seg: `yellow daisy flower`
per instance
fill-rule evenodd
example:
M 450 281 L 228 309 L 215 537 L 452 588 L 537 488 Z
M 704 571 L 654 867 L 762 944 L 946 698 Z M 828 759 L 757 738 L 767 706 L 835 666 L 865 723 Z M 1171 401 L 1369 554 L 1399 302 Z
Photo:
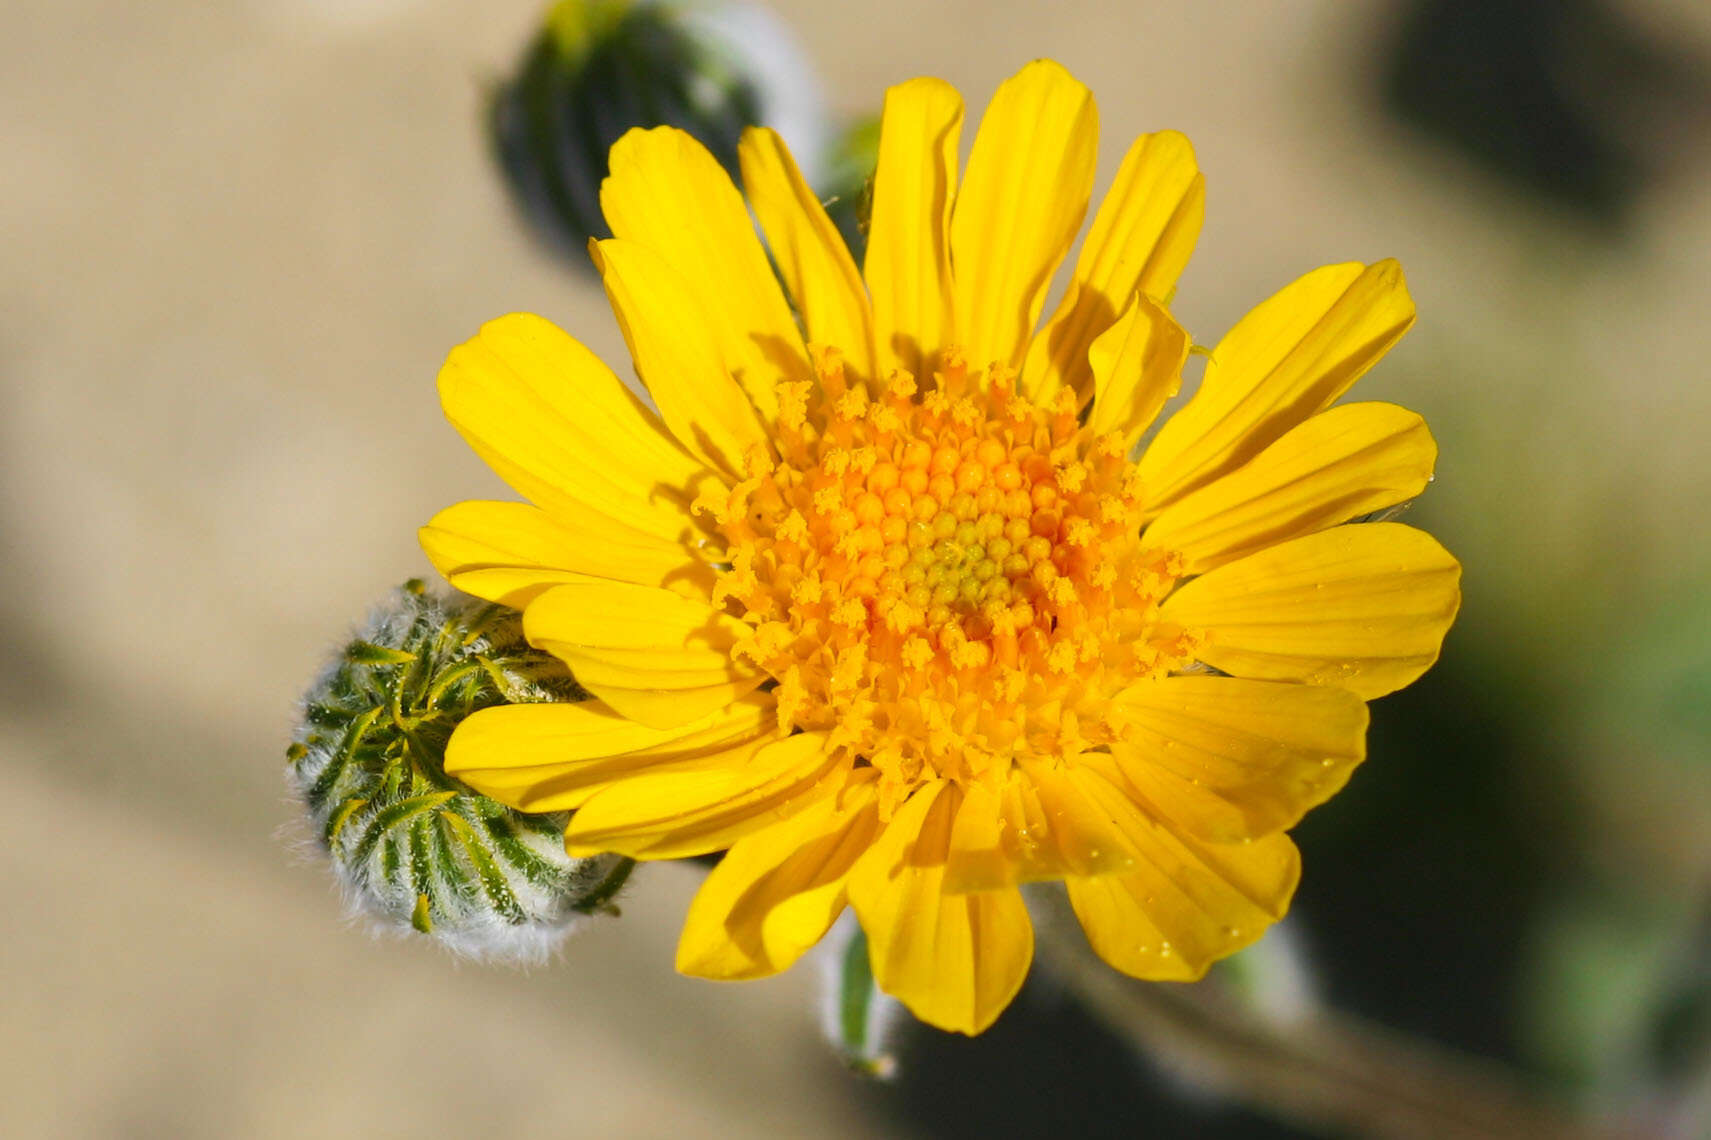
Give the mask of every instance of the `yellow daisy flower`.
M 482 793 L 529 812 L 573 811 L 566 847 L 656 860 L 727 851 L 692 904 L 677 956 L 681 971 L 722 980 L 770 975 L 797 960 L 851 904 L 867 933 L 876 983 L 934 1026 L 975 1034 L 990 1024 L 1023 984 L 1034 941 L 1019 883 L 1061 879 L 1094 947 L 1117 969 L 1144 979 L 1194 979 L 1284 915 L 1299 873 L 1288 828 L 1341 787 L 1364 754 L 1365 702 L 1409 683 L 1433 662 L 1458 605 L 1458 563 L 1424 532 L 1393 523 L 1339 524 L 1414 497 L 1429 480 L 1436 448 L 1419 416 L 1387 403 L 1332 405 L 1412 324 L 1415 312 L 1396 263 L 1332 265 L 1310 273 L 1252 311 L 1212 350 L 1201 386 L 1134 461 L 1129 457 L 1177 386 L 1191 341 L 1165 308 L 1203 219 L 1203 181 L 1186 138 L 1168 131 L 1137 139 L 1095 215 L 1060 306 L 1036 332 L 1048 285 L 1082 225 L 1094 177 L 1098 120 L 1091 93 L 1059 65 L 1032 62 L 997 90 L 958 182 L 962 99 L 943 81 L 917 78 L 887 92 L 865 263 L 860 270 L 775 133 L 751 129 L 740 146 L 745 198 L 702 146 L 673 128 L 631 132 L 614 147 L 600 202 L 615 237 L 590 247 L 655 415 L 583 346 L 538 316 L 506 316 L 451 353 L 439 385 L 450 422 L 528 502 L 462 502 L 422 529 L 426 553 L 457 588 L 523 609 L 528 639 L 565 660 L 596 701 L 487 709 L 458 727 L 446 766 Z

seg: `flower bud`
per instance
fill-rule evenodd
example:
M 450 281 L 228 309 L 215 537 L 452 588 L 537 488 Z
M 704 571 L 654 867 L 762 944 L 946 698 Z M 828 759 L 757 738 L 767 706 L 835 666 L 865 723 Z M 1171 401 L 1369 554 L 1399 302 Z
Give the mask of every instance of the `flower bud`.
M 872 973 L 868 940 L 852 913 L 843 914 L 816 951 L 821 960 L 822 1026 L 826 1039 L 852 1071 L 883 1081 L 895 1077 L 898 1065 L 892 1043 L 905 1012 L 899 1002 L 878 990 Z
M 803 56 L 778 21 L 758 6 L 731 2 L 691 3 L 686 0 L 561 0 L 552 7 L 513 76 L 498 86 L 490 107 L 489 126 L 495 151 L 514 197 L 529 222 L 558 250 L 583 265 L 588 238 L 611 236 L 600 210 L 599 193 L 611 145 L 630 128 L 668 125 L 682 128 L 705 145 L 734 176 L 738 171 L 737 146 L 744 128 L 763 123 L 778 128 L 792 144 L 811 182 L 825 130 L 819 89 Z
M 855 119 L 840 132 L 831 150 L 825 184 L 830 192 L 824 202 L 829 214 L 850 249 L 857 265 L 864 259 L 871 212 L 872 183 L 877 164 L 880 119 L 876 114 Z
M 568 933 L 578 916 L 608 910 L 632 864 L 615 856 L 572 858 L 563 851 L 564 816 L 523 814 L 467 788 L 444 771 L 444 749 L 457 723 L 482 708 L 503 703 L 586 699 L 562 663 L 527 646 L 518 612 L 461 595 L 437 598 L 414 579 L 392 595 L 330 663 L 306 693 L 286 772 L 354 910 L 372 916 L 383 928 L 414 929 L 465 955 L 539 961 Z

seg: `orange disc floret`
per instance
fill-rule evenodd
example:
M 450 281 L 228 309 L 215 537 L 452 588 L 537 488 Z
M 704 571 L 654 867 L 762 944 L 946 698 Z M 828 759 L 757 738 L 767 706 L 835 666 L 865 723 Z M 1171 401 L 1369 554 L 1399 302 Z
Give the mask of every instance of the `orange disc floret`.
M 799 678 L 800 696 L 790 704 L 793 728 L 830 730 L 854 692 L 874 707 L 865 740 L 850 740 L 851 752 L 871 763 L 904 763 L 930 775 L 979 778 L 1033 749 L 1047 755 L 1108 743 L 1097 706 L 1126 684 L 1181 663 L 1134 636 L 1149 625 L 1176 578 L 1142 571 L 1153 564 L 1140 548 L 1141 488 L 1128 463 L 1078 427 L 1062 399 L 1042 408 L 1015 394 L 1008 370 L 994 365 L 975 375 L 950 351 L 933 387 L 920 395 L 914 377 L 894 372 L 884 401 L 870 404 L 860 388 L 844 389 L 835 356 L 820 354 L 820 390 L 792 409 L 792 431 L 778 431 L 778 454 L 759 476 L 740 524 L 723 528 L 748 591 L 730 594 L 751 615 L 781 615 L 794 635 L 747 648 L 771 676 Z M 887 412 L 884 431 L 864 409 Z

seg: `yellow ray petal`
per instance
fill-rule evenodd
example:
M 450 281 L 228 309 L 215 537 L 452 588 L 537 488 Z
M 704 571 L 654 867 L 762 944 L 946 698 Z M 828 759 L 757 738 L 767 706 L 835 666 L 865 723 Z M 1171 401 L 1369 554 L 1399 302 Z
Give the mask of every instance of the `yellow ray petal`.
M 1019 805 L 1021 776 L 1012 769 L 1002 793 L 995 793 L 979 782 L 964 786 L 953 824 L 946 860 L 944 888 L 948 893 L 963 893 L 1013 887 L 1020 881 L 1017 870 L 1015 832 L 1021 821 L 1023 810 Z M 1030 805 L 1038 808 L 1036 799 Z
M 1335 401 L 1409 329 L 1416 313 L 1397 262 L 1388 259 L 1367 267 L 1356 263 L 1327 266 L 1304 276 L 1250 312 L 1214 349 L 1197 394 L 1163 426 L 1139 462 L 1153 514 L 1192 490 L 1238 467 L 1288 431 Z
M 1180 387 L 1182 370 L 1190 348 L 1190 337 L 1160 304 L 1139 292 L 1132 297 L 1122 316 L 1093 342 L 1088 354 L 1096 394 L 1087 426 L 1096 436 L 1114 432 L 1122 435 L 1126 451 L 1131 450 L 1156 417 L 1161 407 Z
M 872 300 L 876 365 L 880 378 L 899 367 L 926 381 L 929 364 L 953 337 L 949 226 L 957 175 L 957 151 L 964 110 L 957 90 L 939 79 L 920 78 L 889 88 L 885 99 L 875 175 L 869 237 L 863 269 Z
M 686 974 L 724 980 L 763 977 L 786 969 L 825 934 L 846 905 L 845 881 L 856 860 L 865 852 L 881 827 L 871 778 L 862 778 L 867 769 L 851 773 L 852 784 L 837 795 L 824 797 L 795 815 L 736 842 L 708 876 L 691 905 L 677 950 L 677 969 Z
M 528 314 L 514 314 L 486 323 L 476 337 L 452 351 L 440 373 L 439 389 L 446 416 L 480 456 L 513 487 L 567 526 L 595 535 L 610 531 L 617 542 L 633 545 L 648 538 L 683 547 L 696 532 L 688 507 L 702 488 L 719 477 L 677 445 L 655 417 L 589 350 L 544 319 Z
M 1442 640 L 1459 606 L 1459 563 L 1428 534 L 1397 523 L 1345 525 L 1288 542 L 1223 566 L 1187 583 L 1163 604 L 1160 617 L 1204 632 L 1208 642 L 1197 652 L 1204 662 L 1238 677 L 1298 681 L 1344 688 L 1368 700 L 1409 684 L 1436 661 Z
M 756 127 L 745 130 L 739 149 L 744 187 L 788 289 L 795 300 L 810 342 L 839 348 L 848 368 L 859 377 L 874 377 L 870 306 L 862 279 L 846 244 L 810 187 L 806 183 L 782 139 L 773 130 Z
M 801 336 L 754 230 L 747 208 L 729 176 L 702 144 L 677 127 L 630 130 L 612 147 L 609 158 L 610 173 L 601 186 L 601 208 L 616 238 L 643 245 L 664 259 L 698 301 L 726 368 L 769 422 L 778 410 L 776 387 L 779 380 L 804 380 L 810 375 Z
M 954 282 L 956 338 L 976 367 L 996 361 L 1019 369 L 1053 273 L 1067 252 L 1086 213 L 1098 158 L 1098 114 L 1091 92 L 1057 63 L 1038 59 L 999 86 L 981 121 L 951 218 L 950 235 Z
M 550 587 L 592 576 L 676 589 L 706 598 L 711 590 L 712 569 L 685 544 L 667 542 L 614 524 L 591 533 L 567 526 L 530 503 L 468 501 L 443 510 L 419 531 L 420 542 L 431 563 L 459 590 L 518 609 Z
M 680 858 L 721 850 L 835 792 L 842 778 L 832 770 L 842 764 L 826 747 L 825 733 L 803 733 L 777 740 L 764 739 L 727 753 L 727 763 L 703 768 L 637 775 L 612 783 L 590 798 L 573 816 L 565 835 L 568 853 L 581 856 L 612 852 L 640 859 Z
M 1187 574 L 1198 574 L 1259 550 L 1413 498 L 1428 485 L 1436 458 L 1436 445 L 1420 416 L 1394 404 L 1368 403 L 1333 407 L 1296 427 L 1237 470 L 1177 500 L 1148 526 L 1144 542 L 1184 554 Z
M 770 694 L 753 693 L 699 720 L 668 730 L 651 729 L 625 717 L 601 701 L 506 705 L 480 711 L 460 723 L 447 746 L 445 769 L 482 793 L 522 811 L 542 813 L 575 809 L 604 786 L 639 773 L 724 766 L 731 763 L 730 753 L 777 735 L 776 703 Z
M 962 797 L 954 785 L 933 780 L 923 785 L 895 814 L 850 876 L 847 890 L 869 940 L 870 962 L 879 988 L 904 1003 L 918 1018 L 942 1029 L 970 1034 L 980 1033 L 993 1022 L 1020 989 L 1031 961 L 1034 934 L 1019 892 L 1015 888 L 951 895 L 942 889 L 953 824 Z
M 1348 690 L 1207 676 L 1181 676 L 1143 682 L 1124 690 L 1114 704 L 1126 730 L 1125 743 L 1112 745 L 1113 757 L 1131 785 L 1189 832 L 1214 842 L 1235 842 L 1292 828 L 1306 811 L 1335 795 L 1364 757 L 1368 714 L 1364 702 Z
M 656 729 L 670 729 L 701 718 L 753 690 L 764 677 L 732 661 L 731 647 L 749 632 L 747 626 L 707 604 L 662 589 L 593 579 L 555 587 L 534 600 L 525 613 L 524 630 L 530 642 L 565 661 L 581 685 L 624 715 Z
M 649 247 L 616 239 L 591 243 L 591 251 L 638 373 L 652 395 L 673 435 L 692 453 L 733 476 L 744 471 L 744 458 L 751 447 L 767 445 L 767 435 L 754 405 L 729 372 L 711 316 L 682 276 Z
M 1067 884 L 1070 900 L 1093 948 L 1106 962 L 1124 973 L 1147 980 L 1194 980 L 1202 977 L 1212 963 L 1257 940 L 1272 923 L 1284 916 L 1299 878 L 1299 855 L 1289 837 L 1278 833 L 1246 844 L 1208 845 L 1179 836 L 1163 823 L 1137 824 L 1139 841 L 1147 849 L 1148 860 L 1133 874 L 1069 879 Z
M 1042 813 L 1042 825 L 1023 840 L 1023 874 L 1026 879 L 1060 878 L 1071 875 L 1087 876 L 1120 873 L 1130 868 L 1137 857 L 1120 824 L 1100 801 L 1094 775 L 1079 760 L 1055 769 L 1044 765 L 1032 766 L 1026 775 L 1036 790 Z
M 1069 386 L 1085 397 L 1090 394 L 1092 377 L 1087 359 L 1090 346 L 1115 320 L 1136 292 L 1169 301 L 1194 246 L 1204 217 L 1204 181 L 1187 138 L 1173 130 L 1140 136 L 1131 146 L 1094 218 L 1063 300 L 1030 346 L 1022 374 L 1022 391 L 1038 402 L 1049 402 L 1060 386 Z
M 1129 869 L 1136 855 L 1111 817 L 1088 787 L 1089 773 L 1073 762 L 1061 765 L 1028 764 L 1023 772 L 1013 770 L 998 796 L 977 785 L 966 787 L 954 824 L 943 889 L 951 895 L 1079 875 L 1120 873 Z

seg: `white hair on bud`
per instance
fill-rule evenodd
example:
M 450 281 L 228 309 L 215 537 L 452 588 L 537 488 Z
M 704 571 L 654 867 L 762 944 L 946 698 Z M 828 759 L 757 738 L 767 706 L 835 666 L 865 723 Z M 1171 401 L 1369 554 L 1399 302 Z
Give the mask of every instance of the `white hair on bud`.
M 817 958 L 821 976 L 821 1026 L 826 1038 L 851 1066 L 873 1077 L 886 1080 L 895 1075 L 897 1065 L 891 1047 L 903 1018 L 904 1007 L 895 999 L 873 987 L 866 1004 L 862 1039 L 860 1043 L 849 1041 L 845 1032 L 845 989 L 849 957 L 856 939 L 861 936 L 865 955 L 865 937 L 853 911 L 847 909 L 812 952 Z
M 583 695 L 562 663 L 526 645 L 517 612 L 466 597 L 438 598 L 413 581 L 372 611 L 352 640 L 335 653 L 302 700 L 287 769 L 287 781 L 306 811 L 307 830 L 333 870 L 349 914 L 381 933 L 420 932 L 461 957 L 526 964 L 544 963 L 587 914 L 616 911 L 610 903 L 632 863 L 618 856 L 572 857 L 563 848 L 564 815 L 522 813 L 478 793 L 444 772 L 444 746 L 459 721 L 478 710 L 505 703 L 580 699 Z
M 791 29 L 775 13 L 758 3 L 721 1 L 683 5 L 683 22 L 729 61 L 732 67 L 754 86 L 761 123 L 777 131 L 783 137 L 810 186 L 824 183 L 833 138 L 826 96 L 811 60 Z

